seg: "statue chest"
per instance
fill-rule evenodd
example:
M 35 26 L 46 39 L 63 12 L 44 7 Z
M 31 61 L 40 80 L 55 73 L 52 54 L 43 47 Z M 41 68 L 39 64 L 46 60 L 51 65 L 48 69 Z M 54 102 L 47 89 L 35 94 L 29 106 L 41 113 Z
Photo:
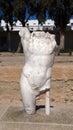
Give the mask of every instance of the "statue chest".
M 32 38 L 34 39 L 30 40 L 28 48 L 28 51 L 31 53 L 39 55 L 48 55 L 49 53 L 49 51 L 51 47 L 51 43 L 49 43 L 49 40 L 44 38 Z

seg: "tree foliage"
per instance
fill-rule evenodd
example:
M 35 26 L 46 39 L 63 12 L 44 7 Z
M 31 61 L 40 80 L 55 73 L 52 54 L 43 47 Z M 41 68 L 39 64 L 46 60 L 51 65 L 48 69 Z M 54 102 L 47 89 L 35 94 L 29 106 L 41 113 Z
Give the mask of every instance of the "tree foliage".
M 2 10 L 3 14 L 3 19 L 5 20 L 7 24 L 6 25 L 8 31 L 8 21 L 10 24 L 12 28 L 13 18 L 13 3 L 12 2 L 14 1 L 10 0 L 1 0 L 0 3 L 0 9 Z
M 59 27 L 60 29 L 64 29 L 66 28 L 66 24 L 67 24 L 71 15 L 72 13 L 73 15 L 73 0 L 0 0 L 0 8 L 3 12 L 4 16 L 4 18 L 7 24 L 9 22 L 12 27 L 13 17 L 14 16 L 22 22 L 23 26 L 25 26 L 25 22 L 27 22 L 27 20 L 28 20 L 30 16 L 35 14 L 40 23 L 44 23 L 46 19 L 46 11 L 47 11 L 49 15 L 50 13 L 50 17 L 54 19 L 56 27 Z M 26 12 L 26 8 L 28 8 L 29 15 L 26 21 L 24 20 L 25 18 Z
M 49 13 L 51 18 L 53 18 L 55 22 L 56 27 L 61 29 L 65 29 L 67 24 L 68 23 L 70 18 L 72 14 L 73 2 L 73 0 L 52 0 L 50 7 L 48 10 Z
M 30 13 L 32 14 L 36 14 L 37 20 L 38 18 L 39 23 L 44 23 L 46 19 L 46 13 L 50 14 L 49 13 L 49 9 L 53 0 L 30 0 Z M 48 11 L 48 12 L 47 13 L 47 11 Z
M 30 13 L 32 14 L 36 14 L 37 18 L 41 24 L 42 23 L 45 22 L 46 18 L 46 12 L 47 10 L 49 15 L 55 22 L 56 27 L 61 29 L 65 29 L 67 24 L 68 23 L 71 16 L 73 12 L 73 0 L 30 0 Z
M 9 22 L 12 28 L 13 22 L 13 17 L 17 17 L 15 18 L 18 19 L 22 22 L 23 27 L 25 24 L 24 18 L 25 19 L 26 8 L 28 5 L 28 0 L 20 0 L 22 1 L 18 0 L 0 0 L 0 8 L 4 15 L 3 16 L 4 21 L 5 20 L 7 24 L 7 28 L 8 28 L 8 24 Z
M 20 0 L 22 1 L 18 0 L 14 0 L 14 7 L 13 5 L 14 9 L 13 12 L 14 10 L 14 14 L 17 18 L 18 19 L 20 20 L 23 26 L 25 25 L 24 20 L 25 19 L 26 7 L 27 5 L 25 0 Z
M 30 11 L 31 15 L 36 14 L 37 20 L 38 18 L 39 23 L 41 23 L 45 22 L 46 18 L 46 9 L 48 4 L 48 0 L 30 0 Z

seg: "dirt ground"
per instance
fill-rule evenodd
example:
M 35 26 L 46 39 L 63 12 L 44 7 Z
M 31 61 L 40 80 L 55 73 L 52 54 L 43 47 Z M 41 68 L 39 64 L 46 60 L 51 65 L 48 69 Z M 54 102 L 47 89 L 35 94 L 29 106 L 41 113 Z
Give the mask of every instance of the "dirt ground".
M 51 83 L 50 97 L 52 105 L 54 103 L 64 104 L 62 103 L 67 104 L 73 104 L 73 80 L 70 80 L 70 79 L 66 81 L 64 80 L 52 80 Z M 21 100 L 20 89 L 19 82 L 17 81 L 4 81 L 6 80 L 2 81 L 0 79 L 0 99 L 4 99 L 17 100 Z M 24 57 L 22 53 L 17 53 L 19 54 L 15 53 L 16 54 L 10 53 L 0 53 L 0 67 L 12 66 L 19 67 L 24 65 Z M 60 63 L 62 64 L 63 63 L 64 65 L 69 64 L 71 64 L 72 66 L 73 62 L 73 56 L 69 57 L 71 56 L 68 56 L 68 54 L 63 56 L 62 55 L 60 56 L 56 56 L 55 63 L 60 64 Z M 43 102 L 43 100 L 45 96 L 45 94 L 42 94 L 39 98 L 38 96 L 37 102 L 39 103 Z
M 40 95 L 36 100 L 36 111 L 35 115 L 30 115 L 30 116 L 25 113 L 24 109 L 20 92 L 20 86 L 19 82 L 21 73 L 24 63 L 24 55 L 21 53 L 7 53 L 3 52 L 5 53 L 0 53 L 0 130 L 27 130 L 28 129 L 33 130 L 35 127 L 35 129 L 57 130 L 73 130 L 73 55 L 71 56 L 68 54 L 57 56 L 55 57 L 55 61 L 52 73 L 51 85 L 50 94 L 50 114 L 48 117 L 45 113 L 45 94 Z

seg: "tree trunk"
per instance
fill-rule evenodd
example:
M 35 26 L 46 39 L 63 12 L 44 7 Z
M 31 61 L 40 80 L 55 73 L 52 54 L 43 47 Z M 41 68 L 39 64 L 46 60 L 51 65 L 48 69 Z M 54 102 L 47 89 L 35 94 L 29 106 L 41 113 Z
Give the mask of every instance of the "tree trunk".
M 15 51 L 18 53 L 22 52 L 22 48 L 21 41 L 19 41 L 17 50 Z
M 60 50 L 64 49 L 64 42 L 65 40 L 64 31 L 60 31 L 60 45 L 58 47 L 56 55 L 60 55 Z
M 8 51 L 11 52 L 11 34 L 9 30 L 7 33 L 7 41 L 8 47 Z
M 64 42 L 65 38 L 64 33 L 63 31 L 60 31 L 60 49 L 64 49 Z

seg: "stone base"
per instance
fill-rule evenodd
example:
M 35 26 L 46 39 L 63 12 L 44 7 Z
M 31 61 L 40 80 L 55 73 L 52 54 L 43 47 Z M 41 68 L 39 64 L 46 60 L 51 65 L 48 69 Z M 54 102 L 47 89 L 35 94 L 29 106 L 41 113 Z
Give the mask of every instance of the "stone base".
M 27 123 L 20 122 L 22 123 L 19 122 L 18 124 L 17 122 L 15 123 L 11 122 L 13 123 L 8 123 L 4 122 L 3 124 L 1 121 L 0 126 L 0 130 L 73 130 L 73 125 L 67 125 L 63 124 L 65 125 L 57 124 L 51 124 L 47 123 L 49 124 L 45 123 L 47 124 L 43 123 L 29 123 L 31 122 Z
M 41 130 L 47 129 L 45 130 L 73 130 L 73 110 L 71 105 L 65 105 L 61 106 L 63 105 L 58 106 L 58 104 L 56 104 L 53 106 L 51 106 L 51 112 L 49 116 L 46 116 L 44 110 L 44 106 L 37 106 L 37 109 L 36 114 L 32 115 L 27 115 L 24 111 L 22 105 L 21 106 L 19 101 L 17 106 L 16 103 L 12 103 L 10 106 L 4 114 L 5 115 L 1 116 L 0 121 L 0 130 L 35 130 L 33 129 L 38 130 L 40 129 Z

